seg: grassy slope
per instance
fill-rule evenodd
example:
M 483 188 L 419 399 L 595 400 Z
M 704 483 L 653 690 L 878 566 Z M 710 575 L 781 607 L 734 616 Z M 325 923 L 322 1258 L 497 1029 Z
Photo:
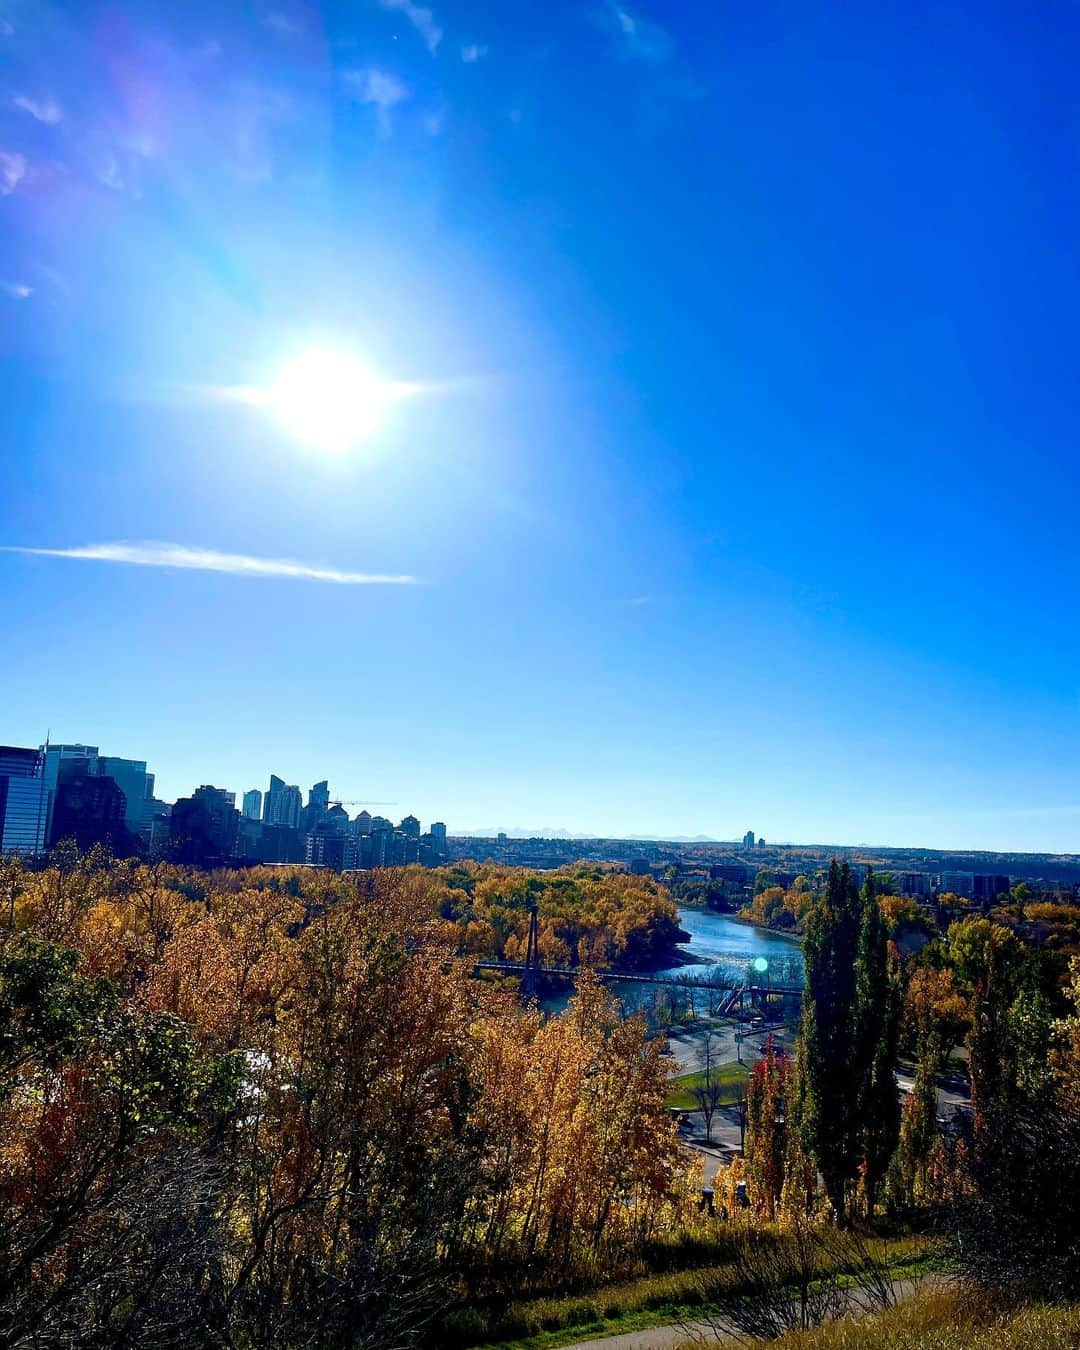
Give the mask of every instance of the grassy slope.
M 835 1323 L 812 1331 L 789 1335 L 773 1343 L 777 1350 L 1032 1350 L 1057 1350 L 1080 1346 L 1080 1306 L 1026 1308 L 1012 1312 L 995 1309 L 983 1299 L 965 1301 L 959 1293 L 943 1290 L 919 1295 L 882 1315 Z M 693 1350 L 702 1350 L 699 1342 Z
M 701 1292 L 702 1283 L 713 1288 L 733 1274 L 730 1267 L 717 1267 L 658 1274 L 580 1294 L 531 1300 L 511 1305 L 491 1328 L 494 1337 L 445 1335 L 445 1344 L 483 1346 L 485 1350 L 550 1350 L 587 1339 L 669 1325 L 700 1316 L 705 1309 Z M 924 1239 L 908 1238 L 889 1241 L 890 1262 L 898 1279 L 921 1272 L 931 1254 Z M 739 1288 L 732 1277 L 731 1288 L 733 1296 Z

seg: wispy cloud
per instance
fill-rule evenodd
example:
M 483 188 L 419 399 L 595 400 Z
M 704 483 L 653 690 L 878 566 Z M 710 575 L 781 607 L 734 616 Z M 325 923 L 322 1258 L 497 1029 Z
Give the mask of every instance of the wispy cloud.
M 485 57 L 489 51 L 489 47 L 485 45 L 473 43 L 462 46 L 460 52 L 462 61 L 468 64 L 476 63 Z
M 25 283 L 19 282 L 4 281 L 0 283 L 0 290 L 10 297 L 16 299 L 28 299 L 33 293 L 33 288 Z
M 634 606 L 646 606 L 653 603 L 654 597 L 649 594 L 642 594 L 631 597 L 630 604 Z
M 606 7 L 598 16 L 603 26 L 616 36 L 620 50 L 624 56 L 651 64 L 663 63 L 674 56 L 676 49 L 675 40 L 667 30 L 660 25 L 631 11 L 617 0 L 607 0 Z
M 391 110 L 398 104 L 408 99 L 409 92 L 405 85 L 392 74 L 373 68 L 345 72 L 343 77 L 346 84 L 353 91 L 360 102 L 373 105 L 376 109 L 377 124 L 380 136 L 388 137 L 392 131 Z
M 379 0 L 381 7 L 389 11 L 402 13 L 414 27 L 424 42 L 430 54 L 434 55 L 444 35 L 443 29 L 438 23 L 431 9 L 415 3 L 411 0 Z
M 0 151 L 0 195 L 9 195 L 14 192 L 20 182 L 24 179 L 27 169 L 25 157 L 20 154 L 12 152 Z
M 14 25 L 9 22 L 6 18 L 0 17 L 0 36 L 9 37 L 14 35 L 15 30 Z
M 277 33 L 284 35 L 293 35 L 303 30 L 301 24 L 280 11 L 269 11 L 264 16 L 266 24 Z
M 62 120 L 63 112 L 59 103 L 50 96 L 38 99 L 26 95 L 18 94 L 12 98 L 13 105 L 42 123 L 54 125 Z
M 288 559 L 265 558 L 153 541 L 138 543 L 108 543 L 66 548 L 40 548 L 16 546 L 0 546 L 0 551 L 28 555 L 124 564 L 138 566 L 206 571 L 248 577 L 303 580 L 343 585 L 418 585 L 417 578 L 406 575 L 347 571 Z

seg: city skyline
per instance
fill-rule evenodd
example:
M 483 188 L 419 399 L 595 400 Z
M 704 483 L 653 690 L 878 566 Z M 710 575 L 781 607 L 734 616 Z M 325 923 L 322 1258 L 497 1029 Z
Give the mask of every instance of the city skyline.
M 97 746 L 84 741 L 66 742 L 56 740 L 34 746 L 0 746 L 0 786 L 6 773 L 28 773 L 25 765 L 17 770 L 6 766 L 5 757 L 42 757 L 42 776 L 52 790 L 56 788 L 59 765 L 65 756 L 91 756 L 94 774 L 112 777 L 126 790 L 133 774 L 144 784 L 147 806 L 171 808 L 172 801 L 205 791 L 226 795 L 240 820 L 287 826 L 303 833 L 302 818 L 315 800 L 320 808 L 361 807 L 357 814 L 392 824 L 399 802 L 368 798 L 351 798 L 331 791 L 328 777 L 316 779 L 305 789 L 268 770 L 267 787 L 242 789 L 214 784 L 212 774 L 195 775 L 199 781 L 172 795 L 160 792 L 160 774 L 149 769 L 150 760 L 102 754 Z M 965 852 L 1050 854 L 1065 857 L 1080 856 L 1080 849 L 1012 849 L 1003 843 L 983 847 L 956 840 L 936 845 L 917 839 L 878 839 L 786 838 L 774 832 L 769 840 L 754 830 L 689 834 L 614 830 L 590 832 L 553 824 L 527 825 L 501 822 L 485 825 L 446 825 L 435 817 L 450 813 L 438 809 L 421 813 L 448 837 L 490 839 L 500 836 L 519 841 L 535 839 L 563 842 L 609 840 L 627 844 L 655 842 L 682 845 L 710 845 L 751 852 L 757 849 L 776 848 L 917 850 L 923 848 L 933 852 Z M 139 832 L 139 808 L 128 789 L 125 822 L 135 834 Z M 25 791 L 25 783 L 16 778 L 16 789 Z M 410 809 L 404 820 L 418 820 Z M 44 759 L 45 750 L 51 750 L 54 758 Z M 0 799 L 0 827 L 4 818 Z
M 1080 277 L 1071 261 L 1080 221 L 1072 148 L 1080 129 L 1074 60 L 1080 12 L 1035 25 L 1017 6 L 961 4 L 931 30 L 914 11 L 876 12 L 859 25 L 836 3 L 751 11 L 652 1 L 501 8 L 437 0 L 428 5 L 137 6 L 120 24 L 103 0 L 11 13 L 0 27 L 0 580 L 9 640 L 0 672 L 0 737 L 16 744 L 95 733 L 103 746 L 152 748 L 161 793 L 173 798 L 205 781 L 251 787 L 250 764 L 291 765 L 290 782 L 329 778 L 348 798 L 402 799 L 465 830 L 499 823 L 612 836 L 738 835 L 752 822 L 770 838 L 1040 851 L 1080 848 L 1080 636 L 1072 619 L 1080 576 L 1073 350 L 1080 336 Z

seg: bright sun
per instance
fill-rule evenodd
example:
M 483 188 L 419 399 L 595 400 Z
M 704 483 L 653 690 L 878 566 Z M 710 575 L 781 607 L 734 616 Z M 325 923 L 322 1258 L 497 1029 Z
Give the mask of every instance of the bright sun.
M 376 429 L 392 396 L 392 387 L 378 378 L 357 359 L 345 352 L 325 349 L 312 349 L 286 362 L 268 393 L 268 401 L 282 425 L 293 435 L 319 449 L 333 453 L 342 453 Z

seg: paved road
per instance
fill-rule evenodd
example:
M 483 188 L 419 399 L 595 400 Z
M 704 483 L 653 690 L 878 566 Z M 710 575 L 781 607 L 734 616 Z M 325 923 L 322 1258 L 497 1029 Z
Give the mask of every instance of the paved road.
M 726 1329 L 721 1318 L 710 1323 L 698 1321 L 684 1324 L 677 1324 L 598 1338 L 566 1346 L 563 1350 L 671 1350 L 685 1343 L 697 1343 L 703 1346 L 733 1344 L 740 1341 L 745 1344 L 745 1338 L 736 1336 L 733 1328 Z M 906 1299 L 919 1287 L 938 1281 L 940 1277 L 931 1275 L 919 1279 L 899 1281 L 896 1287 L 897 1299 Z M 870 1310 L 865 1294 L 858 1290 L 851 1290 L 848 1301 L 848 1311 L 856 1314 Z

